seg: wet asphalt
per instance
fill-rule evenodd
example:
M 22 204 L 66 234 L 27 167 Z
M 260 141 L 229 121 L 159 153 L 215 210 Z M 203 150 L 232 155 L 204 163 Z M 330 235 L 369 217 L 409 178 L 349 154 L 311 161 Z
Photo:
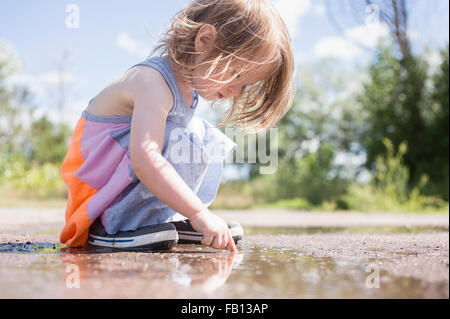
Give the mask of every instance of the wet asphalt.
M 365 219 L 359 214 L 349 214 L 338 219 L 339 223 L 332 223 L 333 218 L 315 214 L 272 211 L 254 212 L 217 212 L 222 218 L 241 221 L 247 234 L 238 245 L 239 251 L 235 253 L 196 245 L 178 245 L 170 251 L 125 252 L 112 250 L 70 249 L 58 243 L 58 235 L 62 225 L 56 213 L 43 214 L 40 220 L 27 223 L 25 215 L 33 212 L 16 212 L 16 223 L 11 212 L 0 217 L 0 298 L 449 298 L 449 244 L 448 215 L 372 215 Z M 269 226 L 265 224 L 270 219 L 279 221 Z M 281 225 L 280 220 L 290 221 Z

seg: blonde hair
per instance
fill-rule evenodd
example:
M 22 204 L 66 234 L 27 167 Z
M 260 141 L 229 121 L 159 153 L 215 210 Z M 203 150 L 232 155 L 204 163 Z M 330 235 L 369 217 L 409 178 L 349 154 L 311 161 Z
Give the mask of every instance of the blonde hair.
M 273 65 L 272 71 L 265 80 L 244 88 L 238 97 L 234 97 L 234 103 L 225 119 L 218 125 L 234 124 L 244 129 L 256 129 L 273 127 L 282 119 L 289 109 L 292 103 L 295 91 L 294 84 L 294 59 L 289 36 L 285 23 L 268 0 L 197 0 L 192 2 L 175 16 L 172 23 L 153 53 L 158 52 L 166 56 L 170 65 L 180 73 L 184 80 L 189 81 L 194 70 L 201 66 L 208 65 L 208 71 L 203 78 L 208 78 L 214 70 L 219 69 L 224 75 L 235 62 L 245 62 L 245 66 L 240 68 L 232 77 L 224 81 L 215 81 L 221 85 L 229 83 L 255 66 Z M 198 32 L 204 24 L 209 24 L 215 27 L 217 31 L 217 36 L 214 48 L 207 58 L 200 64 L 195 65 L 194 60 L 197 53 L 195 49 L 195 40 Z

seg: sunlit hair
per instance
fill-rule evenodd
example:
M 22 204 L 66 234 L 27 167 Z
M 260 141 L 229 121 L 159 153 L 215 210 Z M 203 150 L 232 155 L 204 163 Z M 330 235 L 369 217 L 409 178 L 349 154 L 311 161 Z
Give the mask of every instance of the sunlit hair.
M 152 54 L 158 53 L 167 57 L 169 64 L 180 73 L 184 81 L 192 81 L 191 75 L 196 68 L 206 65 L 208 70 L 202 79 L 211 79 L 210 74 L 229 75 L 220 81 L 215 81 L 219 87 L 230 83 L 239 76 L 243 76 L 257 67 L 264 65 L 273 66 L 272 71 L 265 80 L 244 88 L 239 96 L 234 98 L 234 102 L 227 116 L 218 126 L 233 124 L 247 130 L 275 127 L 291 106 L 294 94 L 294 60 L 289 35 L 285 23 L 268 0 L 195 0 L 178 13 Z M 217 37 L 215 47 L 201 64 L 195 64 L 195 42 L 198 31 L 205 24 L 213 25 L 217 31 Z M 235 73 L 230 73 L 229 68 L 234 66 Z

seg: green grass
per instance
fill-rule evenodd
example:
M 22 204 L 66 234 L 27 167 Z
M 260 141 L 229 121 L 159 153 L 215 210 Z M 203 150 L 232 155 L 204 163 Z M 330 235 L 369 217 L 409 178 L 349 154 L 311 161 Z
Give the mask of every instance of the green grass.
M 406 213 L 413 214 L 417 213 L 424 214 L 422 213 L 439 214 L 449 214 L 449 207 L 448 203 L 435 207 L 429 207 L 421 209 L 411 210 L 408 206 L 404 207 L 398 206 L 386 209 L 387 208 L 373 206 L 366 209 L 345 209 L 339 208 L 337 203 L 333 201 L 325 202 L 321 205 L 317 206 L 312 206 L 309 202 L 302 198 L 295 198 L 291 199 L 282 200 L 272 203 L 253 204 L 248 208 L 252 210 L 263 209 L 282 209 L 303 211 L 322 212 L 341 212 L 350 213 L 354 212 L 377 213 Z
M 287 234 L 291 235 L 308 234 L 335 233 L 365 233 L 363 234 L 372 233 L 407 233 L 430 232 L 437 232 L 448 231 L 448 227 L 442 226 L 431 227 L 425 226 L 416 226 L 412 227 L 398 226 L 382 226 L 366 227 L 362 226 L 354 227 L 303 227 L 249 227 L 247 226 L 243 228 L 246 235 L 272 235 Z
M 224 196 L 226 194 L 219 195 L 218 200 L 214 201 L 210 208 L 215 209 L 240 210 L 277 209 L 282 209 L 298 211 L 325 212 L 341 212 L 350 213 L 354 212 L 379 213 L 430 213 L 449 214 L 449 207 L 448 203 L 435 207 L 429 207 L 425 209 L 410 210 L 406 208 L 398 207 L 387 209 L 372 206 L 366 209 L 350 209 L 346 210 L 338 207 L 339 205 L 333 201 L 325 202 L 319 206 L 311 205 L 305 198 L 300 198 L 286 199 L 271 203 L 255 203 L 249 198 L 244 196 L 234 195 L 229 193 Z M 26 197 L 24 193 L 9 190 L 0 190 L 0 207 L 29 208 L 59 208 L 64 209 L 66 205 L 66 198 L 40 199 Z
M 45 199 L 33 198 L 27 197 L 25 193 L 8 190 L 0 189 L 0 207 L 6 208 L 10 207 L 19 208 L 65 208 L 66 202 L 66 198 L 55 198 Z

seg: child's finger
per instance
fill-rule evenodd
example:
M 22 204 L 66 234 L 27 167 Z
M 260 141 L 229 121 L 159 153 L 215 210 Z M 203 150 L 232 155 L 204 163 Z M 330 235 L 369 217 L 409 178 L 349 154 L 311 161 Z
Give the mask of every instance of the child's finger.
M 210 246 L 214 239 L 214 235 L 212 234 L 203 234 L 201 243 L 206 246 Z
M 231 232 L 228 232 L 228 247 L 229 247 L 231 251 L 237 251 L 237 249 L 231 234 Z
M 212 243 L 212 247 L 218 249 L 222 248 L 222 236 L 215 236 L 213 241 Z
M 225 232 L 222 236 L 222 243 L 221 248 L 226 248 L 228 244 L 228 234 L 226 233 Z

